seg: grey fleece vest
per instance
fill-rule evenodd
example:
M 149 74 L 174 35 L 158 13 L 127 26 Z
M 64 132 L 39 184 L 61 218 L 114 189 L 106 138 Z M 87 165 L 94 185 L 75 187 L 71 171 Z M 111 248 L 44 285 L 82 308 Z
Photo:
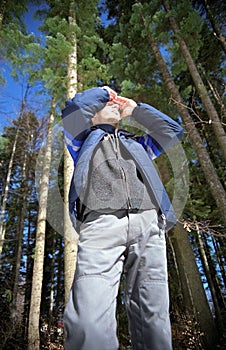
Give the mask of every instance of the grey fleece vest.
M 136 166 L 135 162 L 130 158 L 128 153 L 119 140 L 116 133 L 115 135 L 107 134 L 97 147 L 92 158 L 89 170 L 89 175 L 86 188 L 80 195 L 80 200 L 83 204 L 85 209 L 83 213 L 84 215 L 91 211 L 103 212 L 114 211 L 122 209 L 147 210 L 155 207 L 144 183 L 140 173 Z

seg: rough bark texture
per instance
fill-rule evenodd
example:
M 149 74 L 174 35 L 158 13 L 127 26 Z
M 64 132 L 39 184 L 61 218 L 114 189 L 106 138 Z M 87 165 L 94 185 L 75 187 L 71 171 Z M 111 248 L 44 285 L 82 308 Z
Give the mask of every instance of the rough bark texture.
M 182 288 L 183 296 L 186 302 L 187 306 L 192 305 L 195 312 L 195 315 L 200 327 L 200 329 L 204 335 L 205 350 L 212 350 L 216 348 L 217 340 L 217 333 L 213 318 L 209 306 L 200 276 L 200 274 L 195 260 L 194 253 L 191 246 L 187 233 L 181 224 L 178 224 L 170 236 L 170 239 L 174 248 L 175 253 L 180 275 L 182 287 L 184 282 L 185 282 L 184 288 Z M 188 287 L 189 291 L 185 289 Z
M 149 34 L 149 40 L 153 51 L 159 66 L 161 72 L 174 100 L 177 104 L 176 105 L 179 113 L 183 120 L 185 128 L 191 141 L 193 147 L 195 151 L 208 183 L 213 197 L 215 201 L 223 221 L 226 225 L 226 194 L 224 189 L 219 179 L 206 149 L 203 144 L 202 140 L 197 129 L 196 130 L 195 124 L 190 116 L 188 111 L 184 104 L 184 103 L 170 73 L 157 45 L 153 38 Z
M 209 123 L 211 123 L 219 145 L 221 149 L 223 155 L 226 161 L 226 135 L 224 129 L 220 120 L 217 112 L 208 94 L 207 90 L 197 69 L 194 61 L 184 40 L 180 35 L 180 30 L 175 19 L 172 15 L 167 0 L 161 0 L 166 10 L 169 15 L 169 20 L 175 34 L 180 47 L 181 52 L 185 60 L 189 70 L 192 78 L 201 100 L 205 108 L 207 114 L 209 118 Z

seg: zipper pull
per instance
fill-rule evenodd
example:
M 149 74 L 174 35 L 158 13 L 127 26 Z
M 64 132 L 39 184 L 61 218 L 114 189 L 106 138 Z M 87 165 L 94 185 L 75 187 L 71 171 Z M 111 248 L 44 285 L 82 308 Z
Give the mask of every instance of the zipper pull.
M 109 134 L 105 135 L 104 134 L 104 139 L 105 141 L 109 140 L 110 136 Z
M 161 216 L 163 223 L 164 229 L 166 226 L 166 218 L 165 214 L 162 213 Z

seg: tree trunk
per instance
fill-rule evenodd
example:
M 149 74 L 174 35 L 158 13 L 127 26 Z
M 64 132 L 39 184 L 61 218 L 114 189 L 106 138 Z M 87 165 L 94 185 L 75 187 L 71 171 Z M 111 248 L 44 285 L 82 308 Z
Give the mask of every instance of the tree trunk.
M 170 233 L 169 240 L 169 241 L 171 248 L 173 254 L 175 267 L 177 271 L 178 277 L 179 289 L 181 292 L 183 296 L 182 300 L 183 310 L 190 315 L 195 315 L 196 311 L 194 307 L 194 303 L 193 299 L 192 292 L 186 269 L 182 262 L 183 257 L 182 256 L 181 248 L 178 243 L 176 238 L 176 234 L 172 236 Z M 187 240 L 185 244 L 188 244 Z M 189 246 L 189 250 L 190 252 L 190 248 Z
M 20 130 L 20 126 L 22 119 L 21 119 L 23 115 L 25 106 L 26 106 L 26 101 L 29 90 L 29 85 L 27 85 L 26 88 L 22 101 L 18 120 L 19 120 L 15 137 L 12 149 L 12 151 L 9 164 L 8 166 L 8 170 L 5 185 L 3 199 L 0 215 L 0 255 L 1 257 L 5 237 L 5 233 L 4 222 L 6 211 L 6 205 L 8 198 L 9 187 L 12 170 L 13 166 L 14 158 L 16 151 L 18 140 Z M 5 4 L 5 2 L 3 2 L 3 7 Z
M 70 291 L 74 276 L 76 264 L 77 248 L 77 235 L 72 225 L 69 215 L 68 196 L 69 194 L 70 184 L 73 172 L 73 168 L 74 168 L 72 159 L 65 145 L 64 158 L 64 216 L 64 261 L 65 295 L 65 303 L 67 303 L 69 296 Z
M 205 177 L 210 187 L 210 190 L 215 201 L 222 219 L 226 225 L 226 198 L 225 191 L 217 175 L 217 174 L 200 136 L 195 126 L 195 124 L 190 116 L 188 111 L 184 104 L 176 85 L 173 80 L 173 79 L 168 70 L 167 66 L 153 37 L 149 33 L 149 40 L 153 51 L 159 66 L 160 70 L 169 89 L 171 93 L 173 100 L 176 101 L 176 104 L 178 111 L 184 122 L 184 126 L 187 132 L 205 175 Z
M 204 233 L 200 232 L 200 234 L 203 244 L 208 264 L 209 268 L 210 275 L 216 292 L 216 296 L 218 303 L 219 309 L 220 311 L 224 309 L 225 309 L 225 297 L 222 293 L 222 288 L 220 285 L 220 275 L 218 269 L 218 262 L 216 259 L 216 254 L 215 247 L 214 247 L 212 239 L 209 242 L 208 237 L 208 235 Z M 196 227 L 199 228 L 197 223 Z
M 26 201 L 28 190 L 28 153 L 26 152 L 24 157 L 24 161 L 22 173 L 21 189 L 20 202 L 20 208 L 18 214 L 17 237 L 16 261 L 15 272 L 13 291 L 11 311 L 11 317 L 13 318 L 17 318 L 22 315 L 19 315 L 19 309 L 21 309 L 21 305 L 18 305 L 17 297 L 18 297 L 19 278 L 22 252 L 22 242 L 24 227 L 24 222 L 26 206 Z
M 185 60 L 198 93 L 205 108 L 206 112 L 209 117 L 209 123 L 213 124 L 213 129 L 225 160 L 226 160 L 226 135 L 223 127 L 216 110 L 209 96 L 205 86 L 200 75 L 192 58 L 189 51 L 187 46 L 184 40 L 180 35 L 180 31 L 176 21 L 174 17 L 172 16 L 167 0 L 161 0 L 167 12 L 170 16 L 169 17 L 170 23 L 172 27 L 177 39 L 183 56 Z
M 226 40 L 224 36 L 221 32 L 221 31 L 216 22 L 213 15 L 212 14 L 212 10 L 211 12 L 210 6 L 207 0 L 204 0 L 204 5 L 206 12 L 207 16 L 209 19 L 211 23 L 212 27 L 214 31 L 214 34 L 219 41 L 224 52 L 226 53 Z
M 55 302 L 56 307 L 59 308 L 60 305 L 62 305 L 62 295 L 64 295 L 64 281 L 62 278 L 62 277 L 64 274 L 64 265 L 63 242 L 63 238 L 59 237 L 57 243 L 57 249 L 59 252 L 58 256 L 57 254 L 56 269 L 57 269 L 56 276 L 56 283 L 57 287 L 56 291 Z
M 36 240 L 35 248 L 34 265 L 33 271 L 32 286 L 30 308 L 29 318 L 28 341 L 28 350 L 40 350 L 40 341 L 39 326 L 40 314 L 41 294 L 42 290 L 43 268 L 44 259 L 45 241 L 46 220 L 47 210 L 48 189 L 49 181 L 49 177 L 51 158 L 52 128 L 53 130 L 54 116 L 55 102 L 56 101 L 52 100 L 52 107 L 48 125 L 48 132 L 45 153 L 43 170 L 41 180 L 39 195 L 39 207 L 37 223 Z
M 211 91 L 214 97 L 216 102 L 217 102 L 221 109 L 221 114 L 222 120 L 226 115 L 226 108 L 224 102 L 221 97 L 217 90 L 214 87 L 210 81 L 207 77 L 205 77 Z
M 11 175 L 13 166 L 14 158 L 16 150 L 19 134 L 19 124 L 18 126 L 14 141 L 11 155 L 8 167 L 8 170 L 5 185 L 4 191 L 3 200 L 1 208 L 0 219 L 0 254 L 1 256 L 5 237 L 4 221 L 6 212 L 6 205 L 8 198 L 9 188 Z
M 50 270 L 50 292 L 49 309 L 50 321 L 49 325 L 49 329 L 51 329 L 50 326 L 51 321 L 52 323 L 54 304 L 54 299 L 55 281 L 55 273 L 56 273 L 55 269 L 55 265 L 56 257 L 55 259 L 56 247 L 56 238 L 54 235 L 51 247 L 52 249 L 52 253 L 51 251 L 52 256 Z
M 211 264 L 208 260 L 203 241 L 198 225 L 196 224 L 197 237 L 197 241 L 199 249 L 200 255 L 201 260 L 205 275 L 208 283 L 212 298 L 212 300 L 214 307 L 216 318 L 219 330 L 221 331 L 223 330 L 223 326 L 221 314 L 220 307 L 217 296 L 217 294 L 214 282 L 215 276 L 216 271 L 211 273 Z
M 65 263 L 64 261 L 65 277 L 65 302 L 66 304 L 68 299 L 71 286 L 73 281 L 76 263 L 77 249 L 77 235 L 72 225 L 69 215 L 68 195 L 69 195 L 70 184 L 74 168 L 73 161 L 65 145 L 64 160 L 64 237 L 65 241 L 64 254 Z M 68 65 L 67 70 L 68 78 L 67 99 L 72 98 L 75 94 L 77 90 L 77 47 L 76 34 L 74 33 L 71 39 L 73 44 L 73 52 L 69 55 L 68 60 Z M 75 0 L 70 0 L 69 21 L 69 27 L 76 25 L 75 12 Z
M 27 257 L 25 269 L 26 269 L 25 291 L 24 294 L 25 297 L 24 302 L 24 308 L 23 323 L 24 327 L 23 331 L 24 339 L 27 339 L 28 337 L 29 314 L 30 306 L 31 286 L 32 277 L 33 265 L 32 250 L 33 246 L 32 242 L 33 240 L 31 226 L 32 228 L 32 223 L 31 216 L 35 214 L 29 212 L 28 217 L 28 227 L 26 247 L 26 251 L 25 253 Z M 30 200 L 31 202 L 31 197 Z
M 226 273 L 224 259 L 222 252 L 221 245 L 220 247 L 219 237 L 212 237 L 213 245 L 216 253 L 216 257 L 218 262 L 221 273 L 222 279 L 224 284 L 224 288 L 226 288 Z
M 171 241 L 174 248 L 175 253 L 181 279 L 181 283 L 183 295 L 185 302 L 187 306 L 191 305 L 195 313 L 196 318 L 204 335 L 205 350 L 211 350 L 215 349 L 217 341 L 217 335 L 216 328 L 214 322 L 206 296 L 195 259 L 194 254 L 187 233 L 181 224 L 178 224 L 176 228 L 173 231 L 172 235 L 169 237 Z

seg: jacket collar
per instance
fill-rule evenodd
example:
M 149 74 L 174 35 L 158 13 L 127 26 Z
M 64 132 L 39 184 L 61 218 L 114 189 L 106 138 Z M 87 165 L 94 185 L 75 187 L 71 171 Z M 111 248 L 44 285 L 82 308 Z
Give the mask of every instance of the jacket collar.
M 110 124 L 97 124 L 93 126 L 92 125 L 91 130 L 100 129 L 101 129 L 108 133 L 112 133 L 112 134 L 114 133 L 116 128 L 112 125 Z
M 97 124 L 93 126 L 92 125 L 91 130 L 100 129 L 101 129 L 106 132 L 112 134 L 114 134 L 116 129 L 113 125 L 109 124 Z M 118 129 L 118 133 L 121 135 L 122 135 L 126 137 L 134 137 L 135 135 L 135 133 L 131 133 L 123 129 Z

